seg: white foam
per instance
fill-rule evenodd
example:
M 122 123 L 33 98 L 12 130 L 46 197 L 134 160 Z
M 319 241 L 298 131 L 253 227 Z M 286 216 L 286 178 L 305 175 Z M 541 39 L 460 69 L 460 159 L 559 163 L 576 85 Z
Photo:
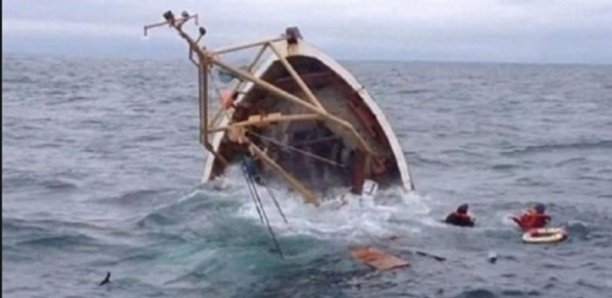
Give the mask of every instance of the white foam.
M 425 203 L 425 199 L 415 192 L 407 193 L 399 186 L 381 190 L 374 196 L 360 196 L 349 194 L 345 190 L 339 189 L 334 190 L 335 193 L 345 193 L 323 201 L 319 207 L 304 203 L 302 197 L 296 193 L 281 187 L 270 187 L 288 221 L 288 225 L 284 222 L 265 187 L 257 185 L 257 188 L 269 220 L 276 233 L 283 235 L 307 235 L 322 238 L 346 238 L 383 237 L 394 235 L 398 232 L 404 233 L 411 232 L 415 233 L 419 232 L 418 226 L 410 225 L 407 231 L 406 222 L 425 221 L 429 218 L 430 209 Z M 255 221 L 259 221 L 259 216 L 240 171 L 237 167 L 233 166 L 226 173 L 225 182 L 216 182 L 227 185 L 229 189 L 236 190 L 237 199 L 242 203 L 238 211 L 238 216 L 249 218 Z

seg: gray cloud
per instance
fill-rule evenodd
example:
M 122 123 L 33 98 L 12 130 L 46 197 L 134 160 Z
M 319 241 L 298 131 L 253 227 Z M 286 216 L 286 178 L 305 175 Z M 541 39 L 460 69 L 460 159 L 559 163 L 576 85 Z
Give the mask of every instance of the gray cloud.
M 612 2 L 604 0 L 563 1 L 543 0 L 526 1 L 514 0 L 417 0 L 413 1 L 389 0 L 382 3 L 367 3 L 363 1 L 296 0 L 290 1 L 271 0 L 249 1 L 245 0 L 211 1 L 180 0 L 171 2 L 102 0 L 70 0 L 47 2 L 28 0 L 8 0 L 3 3 L 3 42 L 3 50 L 31 52 L 43 51 L 70 54 L 70 48 L 80 48 L 79 52 L 103 55 L 155 56 L 155 49 L 159 50 L 161 56 L 181 57 L 185 51 L 183 44 L 174 39 L 169 30 L 159 30 L 146 42 L 142 41 L 142 24 L 161 20 L 161 13 L 171 8 L 180 13 L 183 9 L 200 14 L 202 22 L 209 32 L 208 41 L 212 46 L 279 34 L 287 26 L 298 25 L 306 38 L 340 59 L 356 59 L 529 62 L 612 63 Z

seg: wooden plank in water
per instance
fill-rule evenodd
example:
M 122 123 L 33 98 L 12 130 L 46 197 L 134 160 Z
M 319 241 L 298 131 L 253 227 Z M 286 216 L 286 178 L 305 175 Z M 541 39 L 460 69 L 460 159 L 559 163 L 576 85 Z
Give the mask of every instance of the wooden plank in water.
M 379 270 L 388 270 L 401 267 L 409 266 L 409 262 L 398 257 L 394 256 L 379 249 L 371 247 L 358 247 L 351 249 L 351 253 L 354 258 L 363 263 Z

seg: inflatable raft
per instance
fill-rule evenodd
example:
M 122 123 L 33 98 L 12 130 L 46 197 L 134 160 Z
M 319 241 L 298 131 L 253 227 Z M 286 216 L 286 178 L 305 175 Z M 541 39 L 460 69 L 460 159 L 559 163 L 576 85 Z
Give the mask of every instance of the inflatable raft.
M 523 234 L 522 238 L 525 243 L 538 244 L 543 244 L 561 242 L 567 238 L 567 233 L 565 229 L 561 228 L 539 228 L 530 230 Z

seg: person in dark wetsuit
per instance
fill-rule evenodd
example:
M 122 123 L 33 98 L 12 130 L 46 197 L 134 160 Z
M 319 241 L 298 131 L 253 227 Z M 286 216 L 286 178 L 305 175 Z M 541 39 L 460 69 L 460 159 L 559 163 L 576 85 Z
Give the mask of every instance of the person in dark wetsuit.
M 471 216 L 468 213 L 468 204 L 463 204 L 458 207 L 456 211 L 449 214 L 445 220 L 446 223 L 458 226 L 465 227 L 473 227 L 475 219 Z

